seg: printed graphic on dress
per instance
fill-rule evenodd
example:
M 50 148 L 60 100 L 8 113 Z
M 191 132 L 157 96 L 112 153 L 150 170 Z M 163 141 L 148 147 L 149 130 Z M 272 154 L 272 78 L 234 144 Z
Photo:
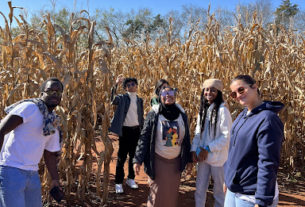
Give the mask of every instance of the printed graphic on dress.
M 164 146 L 171 147 L 176 146 L 178 145 L 179 137 L 179 126 L 177 121 L 162 121 L 162 128 L 163 134 L 162 139 Z

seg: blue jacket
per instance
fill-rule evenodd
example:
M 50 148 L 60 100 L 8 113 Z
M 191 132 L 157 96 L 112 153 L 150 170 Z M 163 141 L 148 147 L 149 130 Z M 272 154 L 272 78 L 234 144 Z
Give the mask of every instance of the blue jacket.
M 282 142 L 284 136 L 283 125 L 277 114 L 284 106 L 281 102 L 262 102 L 264 103 L 254 109 L 247 116 L 247 109 L 244 109 L 239 115 L 234 122 L 231 131 L 231 136 L 228 159 L 224 166 L 225 172 L 225 184 L 231 192 L 251 195 L 255 195 L 256 203 L 262 206 L 266 206 L 272 204 L 275 192 L 276 181 L 280 158 L 280 153 Z
M 128 94 L 127 93 L 123 94 L 118 94 L 120 95 L 115 96 L 116 91 L 116 87 L 112 88 L 111 100 L 113 105 L 117 105 L 113 118 L 111 121 L 111 125 L 109 129 L 110 132 L 114 132 L 120 136 L 122 136 L 122 129 L 130 104 L 130 98 Z M 143 115 L 144 113 L 143 104 L 143 100 L 137 96 L 137 110 L 139 126 L 142 128 L 144 121 Z

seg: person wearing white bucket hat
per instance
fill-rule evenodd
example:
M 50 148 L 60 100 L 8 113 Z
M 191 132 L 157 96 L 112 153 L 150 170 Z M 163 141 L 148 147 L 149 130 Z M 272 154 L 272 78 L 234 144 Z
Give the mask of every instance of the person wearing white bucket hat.
M 223 166 L 227 158 L 229 145 L 230 131 L 232 123 L 232 119 L 229 111 L 223 99 L 222 91 L 223 89 L 223 84 L 221 80 L 217 79 L 206 79 L 203 84 L 203 89 L 201 95 L 200 108 L 197 120 L 197 124 L 195 132 L 195 136 L 193 140 L 191 149 L 194 162 L 198 162 L 198 168 L 196 182 L 196 188 L 195 197 L 196 207 L 201 207 L 205 206 L 206 198 L 206 194 L 209 184 L 210 176 L 212 176 L 214 181 L 214 186 L 213 191 L 216 207 L 223 207 L 225 195 L 223 190 L 224 178 L 224 173 Z

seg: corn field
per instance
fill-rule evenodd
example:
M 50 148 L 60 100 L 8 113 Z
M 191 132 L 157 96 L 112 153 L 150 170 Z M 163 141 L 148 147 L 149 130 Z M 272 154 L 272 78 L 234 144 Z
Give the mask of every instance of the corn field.
M 58 77 L 64 83 L 64 89 L 61 106 L 55 109 L 62 119 L 63 144 L 59 167 L 60 175 L 66 196 L 67 206 L 72 199 L 84 200 L 94 207 L 96 205 L 88 199 L 88 193 L 93 192 L 99 198 L 101 203 L 107 203 L 109 178 L 109 165 L 113 150 L 112 143 L 106 135 L 113 113 L 110 103 L 110 90 L 119 74 L 137 78 L 139 95 L 144 99 L 144 106 L 146 114 L 150 109 L 150 100 L 153 95 L 155 82 L 161 78 L 167 79 L 170 85 L 179 89 L 177 100 L 186 110 L 190 123 L 191 131 L 194 131 L 202 84 L 205 79 L 213 77 L 224 81 L 224 95 L 234 119 L 241 108 L 228 97 L 230 81 L 238 74 L 250 74 L 257 80 L 264 99 L 281 101 L 286 105 L 280 116 L 285 125 L 285 139 L 282 150 L 282 165 L 290 165 L 291 169 L 304 166 L 305 148 L 305 40 L 292 31 L 287 31 L 272 24 L 269 29 L 264 29 L 254 16 L 250 27 L 246 27 L 239 22 L 233 27 L 220 32 L 220 26 L 213 15 L 208 15 L 208 22 L 204 30 L 197 29 L 195 24 L 186 35 L 186 41 L 172 38 L 170 27 L 166 40 L 149 41 L 149 33 L 144 40 L 128 40 L 128 46 L 114 46 L 109 30 L 107 40 L 96 40 L 95 35 L 95 22 L 87 18 L 76 18 L 71 16 L 70 32 L 65 32 L 62 28 L 52 22 L 50 15 L 45 15 L 41 30 L 32 29 L 22 16 L 18 18 L 12 16 L 6 17 L 0 12 L 6 23 L 4 28 L 0 28 L 0 90 L 0 118 L 4 117 L 4 107 L 22 99 L 39 96 L 39 85 L 49 77 Z M 44 199 L 48 201 L 48 183 L 50 179 L 42 163 L 41 171 Z M 15 20 L 23 33 L 13 38 L 10 24 Z M 97 140 L 103 143 L 103 151 L 96 146 Z M 90 189 L 91 182 L 96 186 L 95 190 Z M 95 163 L 96 169 L 92 168 Z

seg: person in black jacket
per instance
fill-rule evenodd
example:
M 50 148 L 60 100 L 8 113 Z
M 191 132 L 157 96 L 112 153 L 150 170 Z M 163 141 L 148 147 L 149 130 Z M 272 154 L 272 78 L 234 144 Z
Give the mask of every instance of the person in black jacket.
M 176 207 L 178 199 L 181 173 L 185 168 L 187 164 L 192 162 L 192 158 L 190 150 L 190 139 L 188 121 L 187 116 L 181 106 L 175 103 L 175 92 L 172 88 L 166 87 L 160 93 L 161 104 L 153 106 L 151 111 L 147 115 L 140 137 L 133 162 L 136 174 L 139 174 L 141 164 L 144 162 L 145 171 L 149 177 L 150 192 L 148 197 L 147 206 L 162 207 Z M 188 167 L 192 167 L 191 163 Z
M 132 160 L 134 156 L 135 151 L 140 134 L 141 129 L 144 121 L 143 116 L 143 101 L 137 94 L 137 88 L 138 84 L 137 79 L 133 78 L 124 78 L 119 75 L 116 81 L 116 86 L 112 90 L 112 104 L 117 106 L 110 126 L 109 131 L 112 137 L 119 137 L 119 145 L 117 165 L 116 164 L 115 187 L 116 193 L 122 193 L 124 192 L 122 184 L 125 176 L 124 169 L 124 164 L 128 155 L 129 155 L 128 178 L 125 184 L 134 189 L 139 188 L 134 179 L 135 177 Z M 123 83 L 123 87 L 126 91 L 126 94 L 120 94 L 115 96 L 117 87 L 119 83 Z

